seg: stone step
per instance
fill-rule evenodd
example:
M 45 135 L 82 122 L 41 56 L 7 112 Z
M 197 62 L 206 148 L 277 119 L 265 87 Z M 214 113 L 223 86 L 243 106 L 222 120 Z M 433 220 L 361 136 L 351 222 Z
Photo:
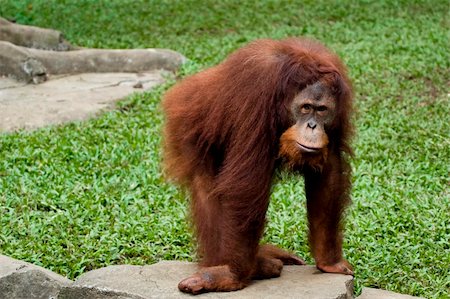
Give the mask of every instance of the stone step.
M 7 299 L 128 299 L 171 298 L 193 298 L 192 295 L 181 293 L 177 287 L 179 281 L 195 272 L 198 267 L 195 263 L 175 261 L 164 261 L 151 265 L 144 266 L 124 265 L 110 266 L 84 273 L 74 282 L 41 267 L 0 255 L 0 299 Z M 319 299 L 330 298 L 348 299 L 353 298 L 353 277 L 347 275 L 322 273 L 313 266 L 285 266 L 280 278 L 253 281 L 246 289 L 234 292 L 208 293 L 195 296 L 197 298 L 234 298 L 251 299 L 276 298 L 285 299 L 296 298 Z M 411 299 L 416 297 L 376 289 L 364 288 L 362 294 L 358 299 Z
M 178 282 L 196 271 L 196 265 L 193 263 L 173 261 L 165 261 L 149 266 L 137 266 L 125 265 L 113 266 L 91 271 L 79 277 L 73 285 L 64 287 L 58 298 L 65 299 L 94 298 L 94 299 L 107 298 L 192 298 L 192 295 L 182 293 L 177 289 Z M 322 273 L 312 266 L 285 266 L 282 273 L 281 277 L 272 279 L 255 281 L 248 287 L 237 292 L 212 293 L 202 294 L 199 298 L 275 298 L 285 299 L 294 298 L 341 298 L 353 298 L 353 276 Z
M 25 262 L 10 258 L 6 256 L 0 255 L 0 298 L 5 299 L 27 299 L 56 298 L 60 290 L 63 286 L 68 286 L 72 284 L 72 281 L 67 279 L 64 277 L 41 267 Z

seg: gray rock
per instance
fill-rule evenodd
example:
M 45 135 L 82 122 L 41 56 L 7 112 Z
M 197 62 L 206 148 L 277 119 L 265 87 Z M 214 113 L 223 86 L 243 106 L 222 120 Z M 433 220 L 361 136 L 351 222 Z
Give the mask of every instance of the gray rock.
M 420 298 L 425 299 L 421 297 L 416 297 L 408 295 L 405 295 L 384 290 L 378 289 L 368 288 L 364 287 L 361 295 L 356 298 L 359 299 L 409 299 Z
M 164 78 L 170 73 L 162 71 L 155 71 L 142 73 L 92 73 L 58 77 L 37 85 L 21 84 L 16 81 L 6 78 L 0 78 L 0 131 L 12 131 L 18 129 L 33 129 L 52 124 L 58 124 L 71 121 L 86 119 L 93 116 L 100 111 L 109 108 L 114 102 L 135 92 L 142 92 L 164 82 Z
M 132 299 L 163 298 L 194 298 L 190 295 L 182 293 L 177 289 L 178 282 L 196 271 L 196 265 L 192 263 L 171 261 L 165 261 L 149 266 L 133 266 L 129 265 L 111 266 L 85 273 L 72 285 L 64 287 L 61 291 L 58 298 L 63 299 L 77 299 L 82 298 L 101 299 L 106 298 L 123 299 L 128 298 Z M 200 298 L 284 298 L 306 298 L 310 299 L 319 298 L 353 298 L 353 277 L 339 274 L 328 274 L 322 273 L 312 266 L 285 266 L 280 278 L 255 281 L 245 289 L 236 292 L 224 293 L 209 293 L 196 296 Z
M 8 76 L 26 83 L 32 82 L 36 84 L 44 82 L 48 76 L 87 73 L 115 73 L 113 72 L 135 73 L 158 70 L 175 71 L 185 62 L 186 58 L 182 55 L 174 51 L 167 49 L 84 49 L 69 51 L 54 51 L 34 49 L 15 45 L 9 42 L 0 40 L 0 76 Z
M 72 282 L 64 277 L 41 267 L 0 255 L 0 298 L 22 299 L 34 299 L 55 298 L 63 286 L 70 285 Z
M 49 50 L 60 51 L 64 51 L 76 49 L 65 40 L 63 34 L 60 32 L 52 29 L 48 29 L 31 26 L 22 25 L 10 22 L 5 19 L 0 17 L 0 40 L 7 41 L 16 45 L 32 48 Z

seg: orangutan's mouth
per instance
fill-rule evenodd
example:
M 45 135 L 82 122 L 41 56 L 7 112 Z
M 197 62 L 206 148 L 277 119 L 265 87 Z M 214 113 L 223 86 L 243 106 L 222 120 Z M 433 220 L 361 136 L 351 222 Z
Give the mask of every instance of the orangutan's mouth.
M 316 153 L 320 151 L 321 149 L 322 148 L 309 147 L 304 145 L 297 142 L 297 143 L 300 148 L 302 152 L 312 153 Z

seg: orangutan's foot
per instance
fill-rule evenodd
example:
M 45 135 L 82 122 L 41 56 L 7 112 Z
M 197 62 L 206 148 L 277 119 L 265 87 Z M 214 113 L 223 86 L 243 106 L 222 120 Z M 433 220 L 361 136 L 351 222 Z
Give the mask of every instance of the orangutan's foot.
M 322 265 L 318 263 L 317 266 L 318 269 L 324 272 L 331 273 L 338 273 L 350 275 L 354 275 L 353 269 L 351 265 L 345 260 L 341 260 L 341 261 L 331 265 Z
M 189 277 L 181 281 L 178 285 L 179 290 L 186 293 L 197 294 L 214 291 L 232 291 L 239 290 L 245 287 L 249 283 L 245 283 L 237 279 L 236 275 L 231 272 L 229 266 L 225 265 L 221 266 L 207 267 L 202 268 L 196 273 Z
M 293 254 L 289 252 L 279 248 L 273 245 L 266 244 L 260 246 L 257 255 L 257 265 L 252 277 L 254 279 L 263 279 L 270 278 L 279 277 L 283 268 L 283 265 L 305 265 L 306 263 L 300 258 Z

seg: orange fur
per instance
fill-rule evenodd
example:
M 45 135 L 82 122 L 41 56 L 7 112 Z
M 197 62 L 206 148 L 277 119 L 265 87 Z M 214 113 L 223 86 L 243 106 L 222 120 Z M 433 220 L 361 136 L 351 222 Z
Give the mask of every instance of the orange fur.
M 283 40 L 258 40 L 230 55 L 223 63 L 182 80 L 167 92 L 162 103 L 166 117 L 164 132 L 164 163 L 166 173 L 175 181 L 189 189 L 191 195 L 192 211 L 199 247 L 201 270 L 185 281 L 180 288 L 186 292 L 196 293 L 200 291 L 234 290 L 245 286 L 252 277 L 268 277 L 277 275 L 280 262 L 286 263 L 281 257 L 261 257 L 259 241 L 263 233 L 273 174 L 280 155 L 295 170 L 300 170 L 305 176 L 308 201 L 311 246 L 316 260 L 328 265 L 341 262 L 342 257 L 340 221 L 343 209 L 348 202 L 350 186 L 348 164 L 345 153 L 352 154 L 348 141 L 352 131 L 350 116 L 352 104 L 351 84 L 346 75 L 345 68 L 338 57 L 319 43 L 311 40 L 291 38 Z M 289 108 L 294 98 L 303 88 L 319 80 L 328 87 L 336 104 L 336 116 L 327 132 L 329 140 L 325 150 L 318 156 L 302 155 L 294 149 L 295 129 L 288 129 L 295 124 Z
M 309 154 L 303 153 L 298 149 L 297 140 L 298 142 L 299 131 L 296 126 L 292 126 L 287 130 L 283 133 L 280 139 L 280 144 L 279 157 L 283 159 L 284 163 L 289 169 L 294 170 L 302 170 L 305 164 L 309 167 L 317 171 L 322 171 L 324 163 L 327 159 L 328 155 L 328 148 L 321 149 L 320 153 L 316 154 Z

